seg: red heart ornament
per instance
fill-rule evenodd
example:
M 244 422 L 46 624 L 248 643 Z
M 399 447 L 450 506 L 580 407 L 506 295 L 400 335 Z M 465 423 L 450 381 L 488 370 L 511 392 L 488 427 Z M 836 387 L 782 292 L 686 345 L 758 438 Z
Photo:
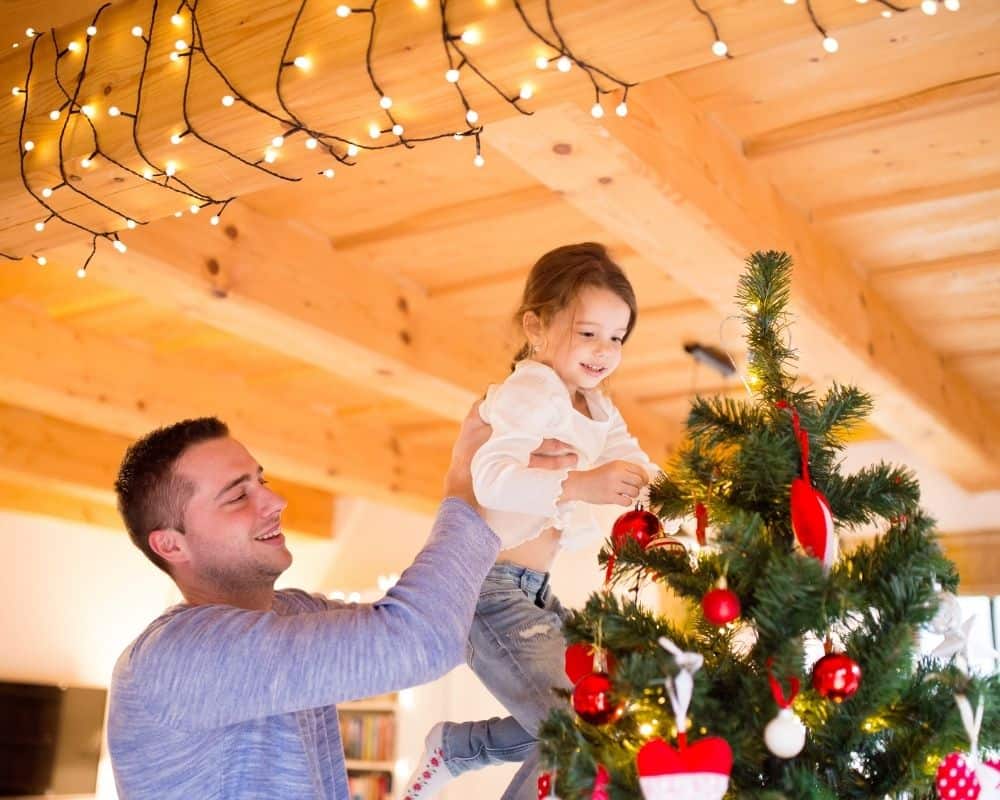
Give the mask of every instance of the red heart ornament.
M 790 506 L 792 527 L 796 538 L 805 553 L 819 559 L 827 569 L 832 566 L 836 558 L 837 550 L 832 515 L 828 501 L 822 492 L 812 486 L 806 478 L 798 477 L 792 481 Z
M 610 777 L 608 772 L 604 765 L 600 764 L 598 766 L 592 791 L 591 800 L 610 800 L 609 789 L 610 781 Z
M 567 647 L 565 653 L 565 672 L 569 680 L 574 686 L 583 678 L 600 669 L 595 669 L 594 658 L 594 645 L 587 643 L 575 643 Z M 609 675 L 614 674 L 615 662 L 613 654 L 609 651 L 604 651 L 604 657 L 606 666 L 605 670 Z
M 980 796 L 982 787 L 975 771 L 971 768 L 963 755 L 959 753 L 952 753 L 946 757 L 937 770 L 936 785 L 941 800 L 977 800 Z
M 731 748 L 726 740 L 719 737 L 707 737 L 687 746 L 681 739 L 677 750 L 659 737 L 649 740 L 640 750 L 637 757 L 637 770 L 640 777 L 640 784 L 645 800 L 721 800 L 727 790 L 733 759 Z

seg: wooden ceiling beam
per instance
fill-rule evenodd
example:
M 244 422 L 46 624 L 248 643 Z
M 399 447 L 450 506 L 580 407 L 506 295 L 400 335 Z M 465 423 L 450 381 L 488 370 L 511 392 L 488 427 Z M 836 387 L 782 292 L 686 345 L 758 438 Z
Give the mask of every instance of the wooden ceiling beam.
M 126 341 L 75 330 L 10 305 L 4 309 L 4 336 L 0 338 L 0 363 L 4 363 L 4 378 L 0 383 L 0 401 L 124 437 L 134 438 L 162 425 L 192 416 L 217 415 L 228 423 L 235 436 L 245 442 L 267 471 L 292 482 L 334 493 L 356 494 L 429 510 L 437 503 L 448 456 L 447 450 L 419 465 L 411 463 L 404 448 L 388 428 L 346 422 L 254 392 L 238 377 L 197 368 L 186 359 L 149 353 Z
M 948 368 L 860 275 L 847 256 L 818 234 L 797 209 L 786 203 L 722 132 L 710 123 L 669 79 L 637 87 L 631 100 L 636 110 L 625 120 L 596 121 L 577 107 L 567 106 L 540 111 L 531 128 L 513 119 L 492 126 L 493 144 L 605 228 L 727 316 L 735 311 L 733 297 L 746 254 L 759 248 L 788 250 L 797 263 L 793 281 L 794 338 L 804 372 L 824 382 L 832 378 L 861 385 L 877 399 L 873 423 L 969 488 L 1000 487 L 1000 418 L 955 371 Z
M 130 438 L 89 428 L 31 410 L 0 404 L 0 479 L 10 486 L 31 487 L 43 493 L 50 492 L 82 501 L 85 508 L 95 507 L 115 509 L 116 500 L 113 487 L 121 459 L 131 442 Z M 330 539 L 334 531 L 334 496 L 328 492 L 307 487 L 269 476 L 270 485 L 289 502 L 283 517 L 284 527 L 291 533 Z M 45 504 L 39 504 L 37 513 L 45 513 Z M 105 527 L 122 528 L 119 519 L 115 525 Z M 53 516 L 65 516 L 54 511 Z
M 756 159 L 835 137 L 841 137 L 946 113 L 995 101 L 1000 87 L 1000 73 L 996 72 L 954 81 L 879 103 L 843 110 L 756 135 L 743 142 L 743 152 L 748 158 Z

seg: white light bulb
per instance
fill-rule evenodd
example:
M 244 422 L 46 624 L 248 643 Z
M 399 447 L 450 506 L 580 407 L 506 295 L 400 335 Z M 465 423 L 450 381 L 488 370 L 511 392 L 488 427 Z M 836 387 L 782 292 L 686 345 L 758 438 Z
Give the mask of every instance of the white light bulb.
M 178 13 L 176 13 L 171 16 L 171 21 L 173 25 L 177 26 L 181 26 L 183 23 L 183 17 Z
M 335 171 L 331 168 L 327 168 L 322 173 L 325 178 L 330 179 L 334 177 Z
M 387 96 L 382 96 L 380 99 L 379 104 L 382 109 L 388 109 L 392 107 L 393 103 L 391 97 Z
M 126 246 L 121 240 L 115 240 L 113 243 L 113 247 L 120 253 L 124 253 L 128 250 Z
M 82 47 L 80 43 L 76 41 L 71 41 L 67 46 L 67 50 L 73 53 L 77 53 L 81 51 Z
M 80 109 L 83 114 L 89 118 L 93 118 L 96 113 L 95 107 L 89 104 L 85 104 Z
M 153 177 L 153 170 L 147 167 L 142 171 L 143 177 L 147 180 L 151 180 Z
M 24 93 L 24 89 L 14 86 L 11 91 L 12 95 L 17 96 L 18 96 Z
M 569 57 L 564 55 L 560 57 L 557 61 L 557 69 L 561 72 L 569 72 L 572 66 L 573 62 Z
M 282 147 L 285 141 L 284 136 L 278 135 L 273 138 L 271 142 L 272 146 L 276 148 Z
M 30 140 L 25 141 L 23 146 L 25 151 L 29 152 L 33 150 L 35 146 L 34 141 Z
M 349 143 L 346 149 L 347 155 L 351 157 L 357 156 L 359 152 L 359 147 L 353 143 Z
M 467 28 L 461 35 L 461 39 L 465 44 L 472 45 L 480 44 L 482 38 L 480 31 L 475 28 Z
M 604 117 L 604 110 L 599 102 L 595 102 L 591 109 L 591 113 L 593 117 L 598 119 Z
M 183 39 L 179 39 L 175 41 L 174 46 L 177 51 L 182 51 L 187 50 L 188 46 L 187 42 Z
M 784 3 L 788 5 L 794 5 L 798 1 L 796 0 L 784 0 Z
M 398 137 L 403 135 L 404 129 L 401 124 L 395 123 L 392 128 L 392 133 Z
M 93 161 L 90 157 L 83 157 L 80 162 L 81 167 L 86 168 L 92 167 Z
M 139 38 L 143 36 L 143 30 L 141 26 L 136 25 L 131 29 L 131 33 L 134 37 Z
M 174 214 L 175 218 L 180 218 L 183 216 L 183 212 L 181 211 L 176 211 Z
M 84 279 L 86 276 L 86 270 L 82 267 L 77 270 L 76 275 L 79 279 Z
M 462 133 L 458 132 L 457 132 L 453 134 L 453 139 L 454 137 L 455 141 L 460 141 L 464 138 Z
M 277 158 L 277 153 L 272 149 L 268 148 L 265 152 L 264 158 L 265 162 L 270 164 L 275 162 Z
M 426 8 L 428 4 L 428 0 L 413 0 L 414 5 L 420 8 Z
M 40 232 L 44 231 L 45 227 L 45 221 L 39 221 L 34 224 L 34 228 L 36 232 Z
M 881 13 L 882 17 L 887 19 L 892 17 L 892 11 L 888 9 L 884 9 Z
M 535 61 L 535 64 L 538 69 L 543 70 L 547 69 L 549 64 L 549 59 L 544 56 L 538 56 Z
M 459 79 L 460 75 L 459 70 L 453 68 L 448 70 L 445 74 L 446 81 L 452 83 L 456 83 Z
M 221 104 L 225 107 L 229 107 L 233 106 L 235 102 L 235 98 L 231 95 L 226 94 L 221 99 Z
M 480 154 L 476 154 L 473 160 L 474 165 L 477 167 L 483 167 L 485 163 L 484 157 Z
M 183 134 L 173 133 L 170 138 L 170 142 L 175 145 L 180 144 L 183 139 Z
M 627 102 L 623 101 L 617 105 L 615 110 L 617 115 L 620 117 L 626 117 L 628 113 L 628 108 L 626 103 Z
M 368 131 L 370 138 L 374 139 L 378 139 L 382 132 L 378 125 L 374 123 L 370 123 Z
M 171 61 L 176 63 L 180 61 L 180 54 L 176 51 L 172 51 L 169 57 Z
M 95 25 L 91 25 L 87 27 L 86 32 L 87 36 L 92 37 L 97 34 L 97 29 Z
M 466 113 L 466 119 L 469 124 L 474 124 L 478 121 L 479 117 L 478 113 L 474 109 L 469 109 Z
M 728 52 L 728 46 L 722 40 L 718 40 L 713 43 L 712 47 L 712 51 L 716 56 L 721 57 L 725 56 Z
M 209 221 L 211 225 L 216 226 L 218 225 L 220 221 L 220 217 L 217 215 L 213 215 L 210 219 Z
M 46 187 L 42 189 L 41 193 L 44 198 L 48 198 L 52 196 L 53 192 L 53 189 L 49 187 Z
M 929 16 L 934 16 L 937 12 L 937 4 L 936 0 L 922 0 L 920 7 L 923 12 L 924 13 Z
M 305 147 L 311 150 L 316 149 L 318 145 L 318 141 L 312 137 L 310 137 L 305 140 Z
M 167 161 L 164 169 L 164 173 L 168 176 L 173 176 L 177 169 L 175 161 Z
M 832 54 L 837 52 L 839 48 L 839 43 L 835 38 L 828 36 L 823 39 L 823 47 L 825 51 Z
M 197 204 L 192 204 L 189 208 L 190 213 L 194 215 L 200 212 L 200 206 L 196 205 Z
M 954 12 L 960 10 L 960 0 L 944 0 L 944 5 L 947 10 Z
M 528 100 L 532 97 L 534 93 L 534 89 L 532 85 L 527 83 L 522 86 L 520 90 L 519 97 L 524 100 Z
M 42 255 L 38 255 L 40 256 L 36 256 L 36 262 L 41 266 L 45 266 L 47 263 L 47 258 Z
M 135 229 L 137 226 L 136 220 L 128 219 L 126 221 L 126 227 L 129 229 Z
M 351 13 L 351 8 L 346 5 L 339 5 L 336 9 L 336 13 L 338 17 L 344 18 L 348 17 Z
M 107 113 L 111 117 L 117 117 L 121 115 L 120 109 L 116 106 L 110 106 Z
M 295 57 L 293 61 L 294 66 L 300 69 L 306 70 L 310 68 L 312 64 L 310 57 L 300 55 Z
M 29 38 L 33 38 L 36 34 L 36 30 L 30 27 L 25 30 L 25 35 Z

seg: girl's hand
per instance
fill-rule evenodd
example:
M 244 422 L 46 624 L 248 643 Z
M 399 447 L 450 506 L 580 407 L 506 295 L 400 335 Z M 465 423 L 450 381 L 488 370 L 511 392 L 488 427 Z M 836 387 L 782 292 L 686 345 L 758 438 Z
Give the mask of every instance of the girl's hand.
M 649 482 L 648 476 L 643 467 L 627 461 L 615 460 L 590 470 L 570 472 L 564 484 L 562 500 L 579 500 L 596 504 L 612 504 L 629 506 L 633 504 L 644 486 Z

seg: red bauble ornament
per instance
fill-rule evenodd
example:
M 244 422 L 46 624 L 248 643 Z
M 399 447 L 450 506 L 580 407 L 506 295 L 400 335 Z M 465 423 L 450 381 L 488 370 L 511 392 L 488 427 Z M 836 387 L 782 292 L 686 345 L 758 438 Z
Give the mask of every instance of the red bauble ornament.
M 733 761 L 732 751 L 727 741 L 719 737 L 707 737 L 688 745 L 683 733 L 678 742 L 679 746 L 676 750 L 661 738 L 652 738 L 638 751 L 637 768 L 642 793 L 645 800 L 720 800 L 727 790 Z
M 552 778 L 551 774 L 547 772 L 542 772 L 537 779 L 537 796 L 538 800 L 543 800 L 551 796 L 552 792 Z
M 661 536 L 663 532 L 660 520 L 652 513 L 642 509 L 637 509 L 623 514 L 614 522 L 611 535 L 613 548 L 616 553 L 620 550 L 626 540 L 631 539 L 637 542 L 641 548 L 645 548 L 653 538 Z
M 575 643 L 567 647 L 565 653 L 565 671 L 568 678 L 573 685 L 577 684 L 581 679 L 593 673 L 605 671 L 610 675 L 614 673 L 616 663 L 613 654 L 606 650 L 599 652 L 594 644 L 582 643 Z
M 696 538 L 700 546 L 704 547 L 707 542 L 707 534 L 708 514 L 707 507 L 701 502 L 697 502 L 695 506 L 696 530 Z
M 824 494 L 812 486 L 807 478 L 799 478 L 793 480 L 791 488 L 790 510 L 792 527 L 797 541 L 805 553 L 819 559 L 827 568 L 831 567 L 836 559 L 837 551 L 832 515 L 829 504 Z
M 720 578 L 716 588 L 705 594 L 701 603 L 704 616 L 706 620 L 715 625 L 724 625 L 738 618 L 741 612 L 741 606 L 739 598 L 735 593 L 728 589 L 724 578 Z
M 862 670 L 856 662 L 844 653 L 835 653 L 831 652 L 821 658 L 814 666 L 812 676 L 812 683 L 815 690 L 821 695 L 838 703 L 853 696 L 859 688 L 862 676 Z
M 620 716 L 622 709 L 621 704 L 614 704 L 611 699 L 611 682 L 609 676 L 602 672 L 595 672 L 582 678 L 577 682 L 572 695 L 572 701 L 574 709 L 581 718 L 593 725 L 603 725 L 615 720 Z
M 939 797 L 943 800 L 977 800 L 982 792 L 982 786 L 976 772 L 968 762 L 965 756 L 959 753 L 952 753 L 943 760 L 937 771 L 936 784 Z

